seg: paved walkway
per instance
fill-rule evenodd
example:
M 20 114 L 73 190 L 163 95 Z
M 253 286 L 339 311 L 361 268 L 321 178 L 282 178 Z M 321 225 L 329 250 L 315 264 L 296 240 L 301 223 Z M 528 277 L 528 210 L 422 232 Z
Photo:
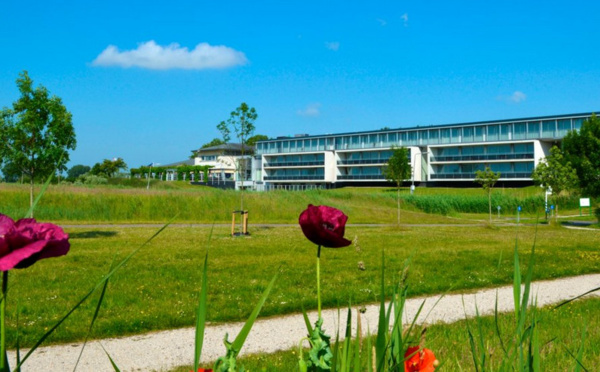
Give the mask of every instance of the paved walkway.
M 78 370 L 100 372 L 113 370 L 107 357 L 100 344 L 106 349 L 122 371 L 165 371 L 180 365 L 192 364 L 194 352 L 194 329 L 186 328 L 120 338 L 108 339 L 90 342 L 85 350 Z M 419 306 L 425 301 L 424 310 L 418 320 L 421 323 L 453 322 L 464 318 L 465 313 L 472 317 L 475 313 L 475 303 L 482 314 L 492 314 L 497 297 L 499 312 L 505 312 L 513 310 L 513 300 L 512 285 L 498 288 L 481 290 L 475 293 L 428 297 L 409 299 L 406 304 L 405 321 L 412 320 Z M 301 314 L 291 315 L 259 320 L 255 324 L 241 353 L 272 352 L 296 347 L 299 341 L 306 333 L 304 322 Z M 532 297 L 536 297 L 539 307 L 556 303 L 575 297 L 592 289 L 600 287 L 600 273 L 548 281 L 535 282 L 532 286 Z M 72 371 L 81 348 L 80 343 L 40 348 L 24 363 L 23 371 Z M 243 325 L 242 323 L 207 326 L 205 334 L 202 361 L 211 361 L 224 354 L 225 349 L 222 342 L 224 335 L 228 332 L 232 341 Z M 341 311 L 342 319 L 338 320 L 338 310 L 327 310 L 323 312 L 324 327 L 329 334 L 334 334 L 338 323 L 345 324 L 345 311 Z M 369 328 L 374 331 L 377 327 L 378 307 L 375 303 L 366 307 L 366 312 L 362 317 L 364 333 Z M 312 312 L 308 314 L 313 323 L 316 319 L 316 313 Z M 9 353 L 11 363 L 14 367 L 14 353 Z M 593 294 L 599 296 L 600 291 Z

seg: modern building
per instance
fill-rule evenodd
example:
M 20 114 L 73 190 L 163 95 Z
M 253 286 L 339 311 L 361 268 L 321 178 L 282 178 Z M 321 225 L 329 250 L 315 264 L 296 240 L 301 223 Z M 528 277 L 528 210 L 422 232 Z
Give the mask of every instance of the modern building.
M 428 126 L 321 135 L 297 135 L 293 137 L 282 137 L 257 142 L 255 158 L 253 165 L 253 177 L 258 189 L 288 188 L 335 187 L 354 185 L 376 185 L 385 183 L 383 169 L 392 152 L 392 147 L 405 147 L 409 149 L 410 161 L 413 171 L 410 181 L 414 184 L 457 185 L 468 183 L 473 184 L 476 170 L 484 170 L 486 166 L 501 174 L 499 182 L 506 184 L 531 184 L 531 174 L 539 161 L 547 156 L 551 147 L 559 143 L 569 131 L 579 129 L 583 123 L 592 113 L 577 114 Z
M 199 180 L 199 181 L 211 183 L 220 183 L 229 182 L 235 185 L 236 189 L 242 186 L 247 187 L 252 186 L 251 175 L 251 161 L 254 148 L 250 146 L 242 145 L 238 143 L 228 143 L 220 145 L 203 148 L 192 151 L 194 155 L 193 161 L 193 165 L 210 166 L 208 173 L 209 180 Z

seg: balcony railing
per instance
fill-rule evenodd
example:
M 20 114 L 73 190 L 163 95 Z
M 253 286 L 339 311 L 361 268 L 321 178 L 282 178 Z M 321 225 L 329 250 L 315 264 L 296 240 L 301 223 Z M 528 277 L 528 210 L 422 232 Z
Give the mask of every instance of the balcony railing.
M 339 180 L 385 180 L 385 176 L 383 175 L 338 175 L 337 178 Z
M 275 161 L 269 162 L 264 165 L 266 167 L 284 167 L 305 166 L 324 166 L 324 160 L 319 160 L 321 161 L 297 161 L 283 162 Z
M 525 153 L 523 154 L 492 154 L 470 155 L 465 155 L 443 156 L 435 156 L 431 158 L 431 162 L 463 161 L 491 160 L 503 160 L 526 159 L 534 159 L 534 153 Z
M 295 176 L 265 176 L 263 180 L 268 181 L 299 180 L 324 180 L 324 175 L 299 175 Z
M 438 179 L 442 180 L 449 179 L 476 179 L 476 173 L 472 172 L 468 173 L 437 173 L 431 174 L 431 179 Z M 527 178 L 531 178 L 531 172 L 500 172 L 500 179 L 506 179 Z
M 350 165 L 371 164 L 384 164 L 388 162 L 390 158 L 386 158 L 384 159 L 370 159 L 350 160 L 338 160 L 337 164 L 340 165 Z

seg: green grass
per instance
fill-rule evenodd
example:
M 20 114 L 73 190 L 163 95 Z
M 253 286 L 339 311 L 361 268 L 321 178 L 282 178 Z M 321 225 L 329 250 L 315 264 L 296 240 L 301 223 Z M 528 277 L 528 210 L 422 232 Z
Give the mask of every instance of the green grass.
M 118 185 L 94 186 L 55 185 L 50 187 L 36 208 L 35 217 L 43 221 L 78 223 L 97 222 L 122 223 L 147 222 L 162 222 L 176 214 L 178 222 L 210 223 L 217 222 L 226 223 L 231 221 L 231 211 L 239 209 L 239 192 L 190 185 L 183 182 L 159 182 L 149 190 L 144 187 L 127 186 L 127 182 L 138 184 L 142 180 L 121 180 Z M 335 206 L 350 216 L 350 223 L 396 223 L 396 191 L 391 188 L 345 188 L 332 190 L 312 190 L 301 192 L 278 191 L 270 192 L 248 192 L 244 194 L 245 209 L 250 211 L 250 223 L 296 223 L 299 214 L 309 203 Z M 402 223 L 460 223 L 471 220 L 487 220 L 488 200 L 480 188 L 466 189 L 439 189 L 419 188 L 415 195 L 410 195 L 407 189 L 403 189 Z M 522 217 L 532 217 L 543 213 L 543 200 L 541 195 L 533 193 L 534 189 L 499 189 L 494 191 L 493 198 L 494 218 L 497 204 L 502 206 L 501 218 L 515 218 L 517 205 L 523 207 Z M 17 218 L 25 214 L 28 203 L 28 190 L 26 186 L 13 184 L 0 184 L 0 198 L 1 212 Z M 579 214 L 574 198 L 565 198 L 561 214 Z
M 346 237 L 358 237 L 359 250 L 352 246 L 341 249 L 324 249 L 321 260 L 323 307 L 344 306 L 350 300 L 355 304 L 376 301 L 379 288 L 381 249 L 386 250 L 386 277 L 390 284 L 395 280 L 404 260 L 414 253 L 410 274 L 410 293 L 414 296 L 449 291 L 460 291 L 511 283 L 515 228 L 442 226 L 402 228 L 347 226 Z M 297 226 L 253 228 L 251 237 L 231 238 L 227 227 L 216 227 L 212 238 L 209 256 L 209 300 L 208 321 L 220 322 L 245 319 L 273 274 L 281 267 L 282 273 L 260 316 L 269 316 L 297 312 L 303 304 L 307 309 L 316 309 L 315 278 L 315 246 L 306 240 Z M 193 325 L 203 259 L 211 228 L 169 227 L 111 279 L 102 310 L 92 337 L 101 338 Z M 31 345 L 92 287 L 108 270 L 114 256 L 123 257 L 152 235 L 155 229 L 115 227 L 106 229 L 70 228 L 72 248 L 66 257 L 44 260 L 26 270 L 13 270 L 10 277 L 8 310 L 10 327 L 14 329 L 17 302 L 23 344 Z M 600 265 L 600 236 L 595 233 L 540 225 L 536 248 L 536 280 L 597 272 Z M 51 342 L 70 342 L 84 337 L 94 306 L 92 302 L 70 319 L 52 338 Z M 533 243 L 535 228 L 521 226 L 519 234 L 519 246 L 526 253 Z M 358 271 L 358 261 L 364 261 L 366 271 Z
M 575 362 L 566 350 L 567 347 L 575 356 L 582 343 L 582 335 L 585 329 L 586 335 L 583 358 L 583 365 L 591 372 L 600 364 L 600 319 L 597 315 L 600 310 L 600 299 L 587 299 L 574 302 L 556 310 L 551 307 L 544 308 L 538 314 L 540 321 L 539 327 L 540 333 L 542 362 L 541 366 L 543 371 L 558 372 L 574 370 Z M 426 347 L 432 349 L 438 359 L 443 365 L 440 371 L 474 371 L 465 320 L 450 324 L 436 324 L 428 327 Z M 297 371 L 297 350 L 287 350 L 269 354 L 257 354 L 244 356 L 238 360 L 247 370 L 272 372 L 285 371 Z M 481 317 L 490 364 L 488 370 L 492 372 L 502 356 L 501 345 L 495 337 L 495 322 L 492 316 Z M 506 344 L 515 315 L 507 313 L 499 315 L 499 325 Z M 170 372 L 190 372 L 190 366 L 181 366 Z

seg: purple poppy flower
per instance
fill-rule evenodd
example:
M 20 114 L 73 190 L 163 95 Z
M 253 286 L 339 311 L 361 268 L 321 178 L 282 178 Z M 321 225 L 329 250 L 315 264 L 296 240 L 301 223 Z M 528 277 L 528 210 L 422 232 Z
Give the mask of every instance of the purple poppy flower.
M 344 247 L 350 245 L 351 241 L 344 238 L 345 224 L 348 218 L 343 212 L 335 208 L 327 206 L 314 206 L 310 204 L 307 209 L 302 212 L 299 218 L 299 223 L 305 236 L 312 242 L 323 247 L 336 248 Z
M 6 215 L 0 214 L 0 271 L 7 271 L 13 268 L 26 268 L 30 266 L 41 259 L 66 255 L 70 247 L 67 234 L 58 226 L 48 223 L 37 223 L 35 219 L 21 219 L 16 222 Z

